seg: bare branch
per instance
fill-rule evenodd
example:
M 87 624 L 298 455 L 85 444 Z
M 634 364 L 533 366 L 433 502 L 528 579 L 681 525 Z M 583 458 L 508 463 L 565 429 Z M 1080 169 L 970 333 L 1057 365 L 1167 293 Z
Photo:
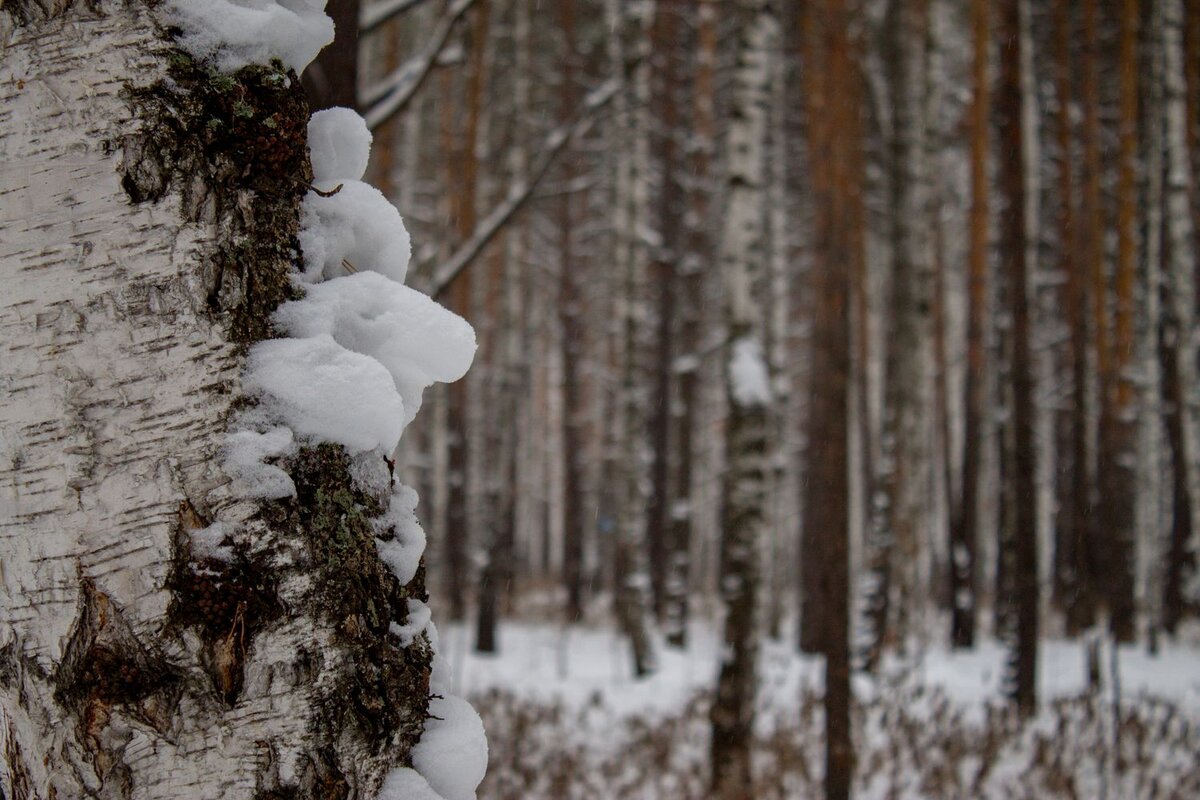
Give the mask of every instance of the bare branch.
M 507 197 L 484 218 L 468 240 L 446 261 L 436 268 L 430 292 L 433 297 L 438 297 L 487 245 L 502 228 L 524 205 L 534 194 L 535 188 L 548 171 L 559 154 L 587 131 L 596 120 L 600 112 L 624 86 L 622 81 L 614 79 L 601 85 L 586 97 L 576 118 L 552 130 L 544 139 L 538 150 L 542 155 L 527 178 L 519 179 L 511 185 Z
M 426 0 L 382 0 L 384 1 L 365 6 L 359 14 L 359 35 L 363 36 L 373 31 L 392 18 L 411 10 L 423 4 Z
M 362 105 L 368 109 L 364 114 L 368 127 L 373 130 L 397 114 L 404 110 L 433 69 L 455 25 L 474 5 L 475 0 L 456 0 L 437 22 L 430 35 L 428 44 L 422 53 L 401 65 L 382 81 L 364 91 L 361 99 Z

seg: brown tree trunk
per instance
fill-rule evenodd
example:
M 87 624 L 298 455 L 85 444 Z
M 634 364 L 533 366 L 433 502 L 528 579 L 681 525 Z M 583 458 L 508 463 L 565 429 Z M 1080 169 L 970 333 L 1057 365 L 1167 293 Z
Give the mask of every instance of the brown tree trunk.
M 332 0 L 327 7 L 327 13 L 333 19 L 336 33 L 334 41 L 321 52 L 316 59 L 303 73 L 302 81 L 312 109 L 317 110 L 332 107 L 344 107 L 354 109 L 358 107 L 357 89 L 359 44 L 358 21 L 360 6 L 360 0 Z
M 820 456 L 809 458 L 803 499 L 802 554 L 804 569 L 802 632 L 826 657 L 825 710 L 826 728 L 825 795 L 828 800 L 849 798 L 854 762 L 850 722 L 851 688 L 850 681 L 848 413 L 850 370 L 850 280 L 864 254 L 859 66 L 851 26 L 854 13 L 844 0 L 824 0 L 807 6 L 804 21 L 805 50 L 814 69 L 807 70 L 809 141 L 815 206 L 813 360 L 807 441 L 821 443 Z M 804 630 L 815 621 L 816 631 Z
M 469 381 L 461 380 L 449 386 L 447 410 L 447 494 L 443 535 L 449 618 L 459 620 L 466 618 L 470 563 L 469 553 L 472 540 L 470 505 L 473 500 L 469 451 Z M 466 118 L 460 141 L 453 143 L 453 94 L 444 93 L 443 139 L 448 128 L 454 155 L 448 161 L 452 221 L 458 242 L 467 240 L 475 230 L 477 208 L 476 193 L 479 175 L 476 147 L 479 129 L 485 71 L 483 60 L 484 41 L 488 28 L 489 0 L 479 0 L 475 9 L 471 40 L 471 53 L 466 81 Z M 473 295 L 470 270 L 463 270 L 454 280 L 449 290 L 448 306 L 461 315 L 470 315 Z
M 1105 588 L 1105 599 L 1113 632 L 1119 641 L 1132 641 L 1136 633 L 1134 589 L 1134 541 L 1136 473 L 1136 423 L 1133 404 L 1137 393 L 1130 373 L 1134 347 L 1133 312 L 1136 261 L 1137 185 L 1134 166 L 1137 155 L 1137 52 L 1138 0 L 1121 0 L 1118 67 L 1120 93 L 1117 201 L 1117 254 L 1113 296 L 1115 302 L 1113 334 L 1108 375 L 1105 379 L 1101 420 L 1102 454 L 1100 473 L 1104 536 L 1101 543 L 1102 563 L 1099 580 Z
M 1038 634 L 1039 584 L 1036 503 L 1036 451 L 1030 335 L 1031 321 L 1026 256 L 1026 184 L 1024 160 L 1026 129 L 1022 111 L 1022 50 L 1025 38 L 1020 0 L 1005 0 L 1001 10 L 1000 29 L 1001 72 L 996 101 L 999 123 L 1005 134 L 1003 150 L 1009 156 L 1001 160 L 999 184 L 1005 203 L 1001 219 L 1002 252 L 1007 276 L 1012 325 L 1012 412 L 1014 462 L 1009 474 L 1015 499 L 1011 587 L 1015 601 L 1014 698 L 1022 715 L 1031 715 L 1036 707 L 1036 677 Z
M 654 107 L 657 112 L 657 135 L 654 139 L 659 184 L 657 216 L 658 240 L 652 266 L 657 296 L 657 323 L 649 430 L 652 453 L 651 492 L 647 509 L 647 539 L 653 610 L 660 624 L 666 620 L 668 608 L 668 581 L 677 578 L 673 573 L 669 514 L 671 503 L 671 417 L 673 340 L 676 333 L 676 278 L 683 249 L 682 233 L 683 200 L 680 182 L 677 138 L 681 135 L 676 97 L 678 90 L 682 0 L 657 0 L 651 36 Z
M 1075 212 L 1076 192 L 1073 164 L 1071 112 L 1073 63 L 1069 53 L 1072 34 L 1070 3 L 1060 0 L 1055 7 L 1055 51 L 1058 103 L 1056 133 L 1059 150 L 1060 264 L 1065 279 L 1064 306 L 1069 332 L 1069 353 L 1067 359 L 1071 376 L 1071 395 L 1065 411 L 1065 451 L 1059 455 L 1066 467 L 1060 471 L 1060 505 L 1055 552 L 1055 590 L 1057 603 L 1064 612 L 1068 631 L 1077 634 L 1086 615 L 1082 613 L 1087 583 L 1086 553 L 1091 538 L 1088 531 L 1091 524 L 1089 438 L 1088 421 L 1091 415 L 1088 360 L 1088 292 L 1087 263 L 1079 257 L 1081 244 Z
M 990 23 L 991 0 L 972 0 L 973 37 L 973 101 L 971 109 L 970 145 L 972 198 L 969 230 L 967 336 L 967 365 L 965 377 L 964 430 L 960 494 L 951 530 L 951 590 L 953 598 L 950 639 L 955 647 L 970 647 L 974 645 L 977 610 L 977 574 L 976 557 L 980 532 L 980 491 L 984 422 L 986 418 L 986 344 L 988 288 L 988 256 L 989 188 L 988 171 L 991 87 L 989 69 Z

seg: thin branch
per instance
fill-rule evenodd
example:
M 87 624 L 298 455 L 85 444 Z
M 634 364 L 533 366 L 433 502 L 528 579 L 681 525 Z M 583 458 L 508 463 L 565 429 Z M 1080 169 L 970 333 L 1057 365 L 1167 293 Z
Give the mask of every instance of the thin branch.
M 359 16 L 359 35 L 363 36 L 371 32 L 389 20 L 422 4 L 427 0 L 382 0 L 384 1 L 368 5 L 361 9 Z
M 364 115 L 369 129 L 374 130 L 397 114 L 403 111 L 432 71 L 455 25 L 474 4 L 475 0 L 456 0 L 437 22 L 429 38 L 429 42 L 422 54 L 407 61 L 376 85 L 367 88 L 362 95 L 362 105 L 369 108 Z
M 481 222 L 468 240 L 446 261 L 436 268 L 430 294 L 438 297 L 487 245 L 500 230 L 525 204 L 533 195 L 538 183 L 548 172 L 556 158 L 574 141 L 584 134 L 595 122 L 600 112 L 625 85 L 620 79 L 612 79 L 591 92 L 582 103 L 581 110 L 574 120 L 563 124 L 550 132 L 536 151 L 543 154 L 526 179 L 518 179 L 510 188 L 507 197 Z

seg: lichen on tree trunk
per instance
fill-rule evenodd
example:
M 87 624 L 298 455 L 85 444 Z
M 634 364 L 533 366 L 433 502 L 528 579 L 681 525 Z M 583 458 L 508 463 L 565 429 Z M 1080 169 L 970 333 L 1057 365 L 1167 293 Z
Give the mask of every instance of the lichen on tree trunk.
M 377 560 L 373 519 L 389 502 L 391 474 L 379 456 L 351 456 L 335 445 L 304 448 L 281 464 L 297 483 L 298 497 L 273 502 L 240 498 L 219 466 L 229 417 L 249 404 L 239 389 L 247 343 L 271 336 L 270 313 L 293 293 L 300 201 L 311 178 L 305 138 L 308 109 L 297 79 L 276 63 L 218 76 L 173 48 L 152 7 L 126 2 L 4 4 L 0 17 L 0 279 L 0 553 L 0 784 L 15 797 L 124 798 L 370 797 L 387 769 L 406 761 L 425 720 L 431 653 L 426 637 L 403 649 L 388 632 L 390 621 L 404 622 L 408 598 L 424 600 L 423 571 L 405 587 Z M 232 561 L 216 561 L 190 551 L 190 533 L 219 519 L 228 526 Z

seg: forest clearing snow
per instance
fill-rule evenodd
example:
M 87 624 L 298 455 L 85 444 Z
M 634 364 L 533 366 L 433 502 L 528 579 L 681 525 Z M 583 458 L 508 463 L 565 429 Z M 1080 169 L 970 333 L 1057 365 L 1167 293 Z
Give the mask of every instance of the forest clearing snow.
M 718 662 L 718 630 L 698 623 L 690 628 L 690 646 L 685 650 L 661 647 L 658 672 L 642 681 L 633 677 L 627 643 L 615 630 L 506 622 L 499 631 L 501 650 L 497 656 L 473 652 L 473 629 L 459 625 L 444 626 L 441 641 L 454 692 L 468 697 L 499 688 L 540 703 L 560 703 L 573 710 L 599 705 L 617 716 L 650 717 L 677 713 L 693 695 L 714 685 Z M 981 717 L 986 704 L 1002 702 L 1008 651 L 999 643 L 987 640 L 974 650 L 956 651 L 936 647 L 912 661 L 886 660 L 884 675 L 940 690 L 964 711 Z M 1200 646 L 1164 642 L 1157 657 L 1148 654 L 1143 646 L 1119 647 L 1119 674 L 1124 703 L 1145 696 L 1170 701 L 1200 721 Z M 769 640 L 764 643 L 760 673 L 760 703 L 768 720 L 773 709 L 792 705 L 802 688 L 820 689 L 823 671 L 821 659 L 797 654 L 792 643 Z M 1083 694 L 1087 686 L 1084 647 L 1081 641 L 1053 640 L 1043 642 L 1039 655 L 1039 698 L 1042 703 Z M 858 675 L 854 685 L 856 698 L 867 699 L 877 690 L 876 680 Z

